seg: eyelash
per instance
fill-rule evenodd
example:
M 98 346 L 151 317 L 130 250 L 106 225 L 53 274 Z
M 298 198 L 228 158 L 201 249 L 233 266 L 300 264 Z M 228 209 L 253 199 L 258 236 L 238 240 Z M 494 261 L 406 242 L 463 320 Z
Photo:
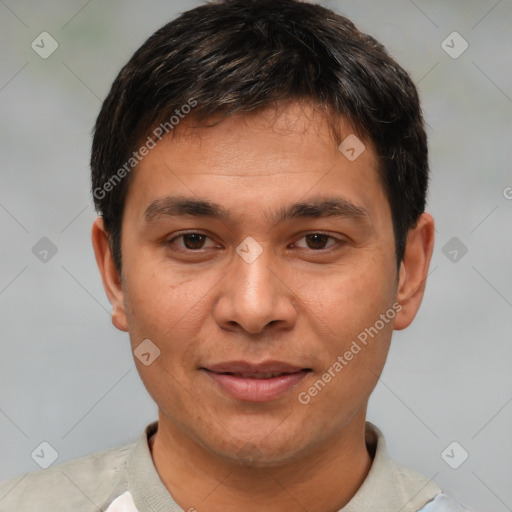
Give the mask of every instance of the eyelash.
M 211 238 L 204 234 L 196 231 L 182 233 L 165 242 L 165 245 L 178 247 L 180 248 L 172 248 L 172 250 L 193 253 L 199 253 L 205 249 L 190 249 L 183 247 L 175 246 L 174 241 L 175 241 L 188 235 L 198 235 L 206 238 L 211 240 Z M 320 249 L 308 249 L 311 251 L 319 253 L 329 251 L 338 246 L 338 248 L 346 243 L 345 240 L 335 237 L 327 233 L 314 231 L 316 232 L 307 233 L 297 240 L 301 240 L 309 236 L 316 235 L 324 236 L 335 241 L 335 243 L 330 246 L 326 248 Z M 309 250 L 304 248 L 299 248 L 303 250 Z

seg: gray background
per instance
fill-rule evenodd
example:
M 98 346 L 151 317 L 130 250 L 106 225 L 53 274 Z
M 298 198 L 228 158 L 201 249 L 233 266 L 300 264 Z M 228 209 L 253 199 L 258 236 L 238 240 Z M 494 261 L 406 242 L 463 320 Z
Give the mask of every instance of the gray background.
M 1 143 L 0 232 L 1 239 L 0 292 L 1 351 L 0 373 L 0 481 L 39 468 L 30 455 L 43 440 L 49 442 L 59 454 L 57 463 L 94 451 L 134 441 L 146 424 L 156 418 L 156 408 L 140 381 L 130 353 L 128 336 L 113 329 L 90 241 L 90 228 L 95 215 L 91 202 L 88 164 L 92 127 L 102 102 L 121 66 L 152 32 L 179 13 L 199 3 L 194 1 L 28 1 L 0 0 L 0 139 Z M 387 366 L 370 402 L 369 418 L 384 431 L 391 455 L 427 475 L 473 507 L 500 512 L 512 509 L 512 342 L 512 199 L 511 147 L 512 81 L 512 1 L 333 0 L 322 3 L 351 18 L 359 28 L 380 40 L 419 84 L 430 140 L 432 176 L 429 209 L 438 222 L 436 246 L 423 307 L 411 328 L 395 334 Z M 48 59 L 42 59 L 31 47 L 31 43 L 43 31 L 49 32 L 60 46 Z M 469 48 L 455 60 L 444 51 L 440 43 L 455 30 L 469 43 Z M 454 440 L 470 454 L 458 470 L 449 467 L 440 454 Z M 58 252 L 44 263 L 31 250 L 42 237 L 50 238 Z M 443 248 L 453 236 L 460 240 L 459 246 Z M 457 461 L 462 451 L 457 447 L 450 459 Z M 469 250 L 461 258 L 460 242 Z

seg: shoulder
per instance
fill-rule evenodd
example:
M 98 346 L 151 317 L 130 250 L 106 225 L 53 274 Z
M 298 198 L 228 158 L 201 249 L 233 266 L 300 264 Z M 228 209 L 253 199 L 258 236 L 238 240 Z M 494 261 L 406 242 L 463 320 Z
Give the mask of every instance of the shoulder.
M 430 479 L 418 472 L 404 465 L 393 459 L 388 459 L 394 475 L 394 480 L 398 488 L 407 489 L 422 488 L 416 497 L 423 499 L 423 504 L 422 508 L 419 501 L 414 500 L 414 505 L 411 510 L 416 510 L 419 512 L 478 512 L 467 507 L 453 497 L 447 494 Z
M 368 450 L 373 457 L 373 464 L 363 485 L 356 495 L 354 500 L 354 506 L 342 511 L 353 512 L 369 509 L 374 510 L 399 510 L 403 512 L 475 512 L 466 507 L 454 498 L 447 495 L 433 480 L 392 458 L 387 454 L 385 441 L 382 432 L 370 422 L 366 422 L 365 438 Z
M 398 487 L 408 488 L 412 486 L 414 487 L 420 485 L 427 487 L 431 493 L 438 494 L 441 490 L 433 481 L 417 471 L 408 466 L 407 466 L 393 458 L 389 457 L 388 460 L 390 471 L 393 476 L 393 480 Z
M 419 512 L 477 512 L 472 509 L 468 508 L 454 498 L 443 493 L 440 493 L 432 500 L 425 505 Z
M 73 510 L 77 512 L 95 512 L 128 488 L 126 465 L 127 458 L 135 443 L 100 451 L 56 465 L 44 470 L 33 471 L 0 483 L 0 512 L 56 512 Z

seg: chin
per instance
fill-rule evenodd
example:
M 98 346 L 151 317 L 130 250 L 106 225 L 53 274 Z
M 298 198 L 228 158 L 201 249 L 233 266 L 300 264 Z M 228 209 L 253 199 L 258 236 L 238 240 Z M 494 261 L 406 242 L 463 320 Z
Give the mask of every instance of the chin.
M 216 455 L 226 459 L 233 463 L 252 468 L 274 467 L 297 460 L 303 456 L 303 451 L 311 446 L 312 443 L 290 431 L 286 433 L 287 437 L 283 437 L 283 433 L 272 432 L 268 435 L 262 429 L 257 433 L 248 433 L 241 438 L 227 440 L 223 440 L 220 445 L 209 447 Z

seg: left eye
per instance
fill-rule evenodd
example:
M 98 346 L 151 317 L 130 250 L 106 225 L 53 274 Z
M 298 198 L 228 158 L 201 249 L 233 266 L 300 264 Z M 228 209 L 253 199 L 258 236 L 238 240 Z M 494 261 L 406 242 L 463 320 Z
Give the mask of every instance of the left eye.
M 299 240 L 305 239 L 308 246 L 307 248 L 318 250 L 324 249 L 328 248 L 325 246 L 329 238 L 335 241 L 329 247 L 336 244 L 337 240 L 333 237 L 329 235 L 321 233 L 313 233 L 304 236 Z

